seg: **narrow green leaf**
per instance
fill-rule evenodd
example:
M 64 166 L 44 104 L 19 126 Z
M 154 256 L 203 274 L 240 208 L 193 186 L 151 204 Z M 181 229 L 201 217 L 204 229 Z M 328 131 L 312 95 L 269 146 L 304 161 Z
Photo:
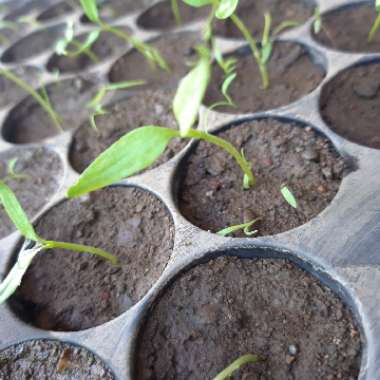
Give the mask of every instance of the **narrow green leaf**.
M 106 90 L 108 91 L 112 91 L 116 90 L 125 89 L 146 84 L 146 81 L 142 80 L 132 80 L 128 81 L 125 81 L 109 84 L 105 86 Z
M 29 221 L 23 209 L 12 190 L 2 181 L 0 181 L 0 199 L 2 203 L 7 214 L 12 221 L 15 226 L 23 236 L 30 240 L 39 241 L 39 238 L 36 233 L 32 225 Z
M 218 8 L 216 10 L 215 14 L 216 18 L 221 19 L 225 19 L 231 16 L 235 11 L 238 5 L 239 1 L 240 0 L 220 0 Z
M 315 34 L 319 34 L 321 30 L 322 26 L 322 23 L 320 9 L 317 5 L 314 11 L 314 19 L 315 17 L 313 24 L 313 30 Z
M 249 236 L 256 234 L 259 231 L 255 230 L 251 231 L 250 227 L 258 221 L 258 219 L 255 219 L 251 221 L 246 223 L 241 224 L 228 227 L 221 230 L 216 233 L 221 236 L 226 236 L 232 233 L 239 231 L 239 230 L 243 230 L 246 235 Z
M 78 180 L 68 191 L 68 197 L 76 197 L 101 188 L 137 173 L 151 165 L 163 152 L 172 138 L 179 136 L 179 132 L 168 128 L 153 126 L 145 126 L 134 130 L 123 136 L 95 159 L 90 165 L 81 175 Z
M 281 23 L 274 29 L 273 34 L 275 36 L 280 33 L 284 30 L 290 28 L 292 28 L 300 26 L 301 24 L 300 22 L 293 20 L 286 20 Z
M 201 7 L 207 5 L 211 5 L 213 2 L 213 0 L 183 0 L 184 3 L 193 7 Z
M 291 191 L 287 186 L 283 185 L 281 188 L 281 193 L 288 204 L 294 208 L 297 208 L 297 202 L 295 197 Z
M 237 359 L 225 369 L 216 376 L 213 380 L 224 380 L 232 376 L 233 372 L 237 370 L 243 365 L 250 363 L 254 364 L 258 361 L 258 357 L 255 355 L 249 354 L 247 354 L 242 356 Z
M 178 0 L 171 0 L 171 4 L 172 12 L 176 22 L 176 23 L 178 27 L 181 23 L 181 17 L 179 9 Z
M 96 23 L 99 21 L 99 17 L 97 5 L 96 0 L 80 0 L 81 5 L 86 15 L 92 22 Z
M 271 56 L 272 55 L 273 45 L 271 41 L 268 41 L 268 43 L 262 47 L 261 52 L 261 60 L 262 64 L 266 65 L 268 63 Z
M 87 36 L 86 39 L 83 43 L 78 46 L 80 46 L 75 52 L 70 54 L 80 55 L 81 54 L 88 49 L 95 43 L 98 38 L 100 34 L 100 30 L 99 29 L 91 31 Z

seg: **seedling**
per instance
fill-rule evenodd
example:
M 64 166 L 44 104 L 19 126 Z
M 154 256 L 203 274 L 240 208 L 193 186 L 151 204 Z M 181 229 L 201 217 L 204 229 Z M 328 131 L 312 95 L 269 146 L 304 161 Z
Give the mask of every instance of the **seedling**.
M 224 237 L 232 233 L 242 230 L 246 236 L 250 236 L 254 235 L 258 233 L 258 230 L 252 230 L 250 229 L 252 225 L 256 223 L 259 219 L 255 219 L 251 221 L 246 223 L 241 224 L 228 227 L 217 232 L 217 234 Z
M 55 127 L 61 132 L 62 130 L 62 120 L 60 116 L 54 109 L 48 97 L 45 87 L 40 88 L 41 94 L 26 82 L 21 79 L 14 74 L 8 69 L 2 68 L 0 71 L 0 76 L 2 76 L 13 82 L 18 86 L 31 95 L 40 106 L 44 109 L 51 119 Z
M 314 15 L 313 30 L 315 34 L 319 34 L 322 28 L 322 22 L 320 8 L 321 7 L 317 6 L 316 7 L 314 11 Z
M 2 181 L 0 181 L 0 199 L 8 216 L 22 236 L 27 240 L 24 242 L 23 247 L 19 254 L 16 262 L 8 274 L 0 285 L 0 304 L 7 300 L 15 291 L 20 284 L 23 276 L 30 265 L 34 257 L 39 253 L 48 249 L 59 248 L 72 251 L 96 255 L 110 261 L 114 266 L 117 262 L 117 258 L 113 255 L 99 248 L 73 243 L 61 242 L 46 240 L 37 235 L 32 224 L 29 221 L 23 209 L 12 190 Z
M 12 179 L 16 179 L 14 180 L 20 179 L 24 179 L 28 177 L 27 175 L 20 173 L 16 173 L 16 172 L 15 168 L 18 160 L 17 158 L 13 158 L 8 161 L 7 162 L 7 172 L 6 176 L 1 179 L 2 182 L 6 182 Z
M 286 201 L 291 207 L 296 208 L 297 208 L 297 201 L 294 195 L 288 187 L 289 186 L 283 185 L 282 185 L 280 190 L 282 195 Z
M 173 111 L 179 127 L 179 131 L 159 126 L 144 126 L 136 129 L 123 136 L 95 159 L 81 175 L 78 180 L 68 191 L 68 197 L 76 197 L 111 184 L 137 173 L 151 165 L 163 153 L 170 141 L 174 138 L 194 139 L 207 141 L 222 148 L 234 158 L 244 173 L 244 180 L 243 187 L 247 189 L 254 185 L 255 181 L 250 164 L 240 152 L 229 142 L 219 137 L 192 128 L 198 117 L 199 110 L 210 79 L 211 65 L 210 57 L 206 48 L 202 45 L 197 48 L 199 59 L 193 69 L 181 80 L 173 101 Z
M 254 364 L 259 360 L 257 356 L 251 354 L 247 354 L 240 357 L 233 362 L 226 368 L 216 376 L 213 380 L 224 380 L 230 378 L 233 374 L 233 373 L 239 369 L 244 365 L 249 363 Z
M 377 16 L 370 30 L 368 37 L 368 42 L 372 42 L 374 38 L 376 33 L 380 26 L 380 0 L 375 0 L 375 9 L 377 13 Z
M 113 34 L 123 40 L 128 44 L 130 44 L 146 58 L 151 63 L 153 67 L 158 66 L 162 69 L 169 71 L 169 68 L 166 62 L 157 49 L 143 42 L 117 27 L 111 25 L 103 21 L 100 17 L 96 0 L 80 0 L 81 5 L 88 19 L 98 26 L 97 35 L 94 33 L 91 39 L 91 43 L 86 45 L 86 49 L 90 48 L 91 46 L 97 39 L 102 32 L 108 32 Z M 81 49 L 77 49 L 82 52 Z
M 179 26 L 180 25 L 182 21 L 181 22 L 181 17 L 178 4 L 178 0 L 171 0 L 171 4 L 172 12 L 174 16 L 177 26 Z

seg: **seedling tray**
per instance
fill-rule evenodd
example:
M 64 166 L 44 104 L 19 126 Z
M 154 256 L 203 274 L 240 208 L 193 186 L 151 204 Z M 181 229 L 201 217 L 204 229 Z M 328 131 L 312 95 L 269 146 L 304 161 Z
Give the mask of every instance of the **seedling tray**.
M 362 360 L 359 380 L 374 380 L 380 378 L 380 312 L 379 308 L 380 296 L 378 290 L 380 286 L 380 234 L 379 230 L 380 178 L 379 174 L 380 152 L 351 142 L 333 132 L 323 120 L 319 111 L 319 99 L 323 86 L 344 69 L 362 62 L 369 62 L 380 59 L 380 54 L 343 53 L 325 47 L 315 42 L 311 34 L 312 19 L 303 25 L 281 35 L 280 40 L 297 41 L 309 49 L 326 70 L 326 75 L 321 84 L 311 93 L 290 105 L 264 112 L 234 115 L 214 112 L 209 115 L 209 131 L 215 131 L 225 125 L 255 118 L 274 117 L 310 125 L 330 140 L 337 150 L 354 168 L 343 180 L 336 196 L 328 207 L 308 223 L 292 230 L 272 236 L 253 238 L 236 238 L 222 237 L 202 230 L 189 223 L 180 213 L 176 204 L 176 192 L 181 161 L 191 149 L 191 144 L 166 163 L 154 169 L 121 182 L 122 186 L 133 186 L 149 191 L 165 204 L 173 220 L 175 231 L 173 251 L 168 264 L 157 282 L 140 301 L 122 315 L 100 326 L 77 332 L 57 332 L 38 329 L 20 320 L 6 303 L 0 307 L 0 350 L 21 341 L 36 339 L 55 339 L 80 345 L 97 354 L 114 372 L 118 379 L 132 379 L 135 346 L 140 326 L 150 307 L 167 284 L 186 268 L 205 259 L 222 253 L 232 255 L 269 258 L 287 258 L 315 276 L 334 291 L 351 307 L 361 331 L 362 343 Z M 42 146 L 58 154 L 64 166 L 58 191 L 33 219 L 36 220 L 54 205 L 65 199 L 65 189 L 79 177 L 67 159 L 74 131 L 69 131 L 26 146 L 35 147 Z M 21 239 L 19 233 L 15 232 L 2 240 L 0 246 L 0 275 L 5 275 Z M 78 75 L 95 81 L 97 86 L 107 82 L 107 74 L 112 64 L 122 53 L 117 53 L 100 64 Z M 137 36 L 145 40 L 156 37 L 160 33 L 139 29 L 136 21 L 142 10 L 118 19 L 116 24 L 130 27 Z M 61 25 L 63 21 L 72 18 L 78 26 L 77 32 L 89 30 L 91 26 L 79 23 L 81 11 L 77 10 L 69 15 L 43 23 L 42 28 Z M 52 52 L 51 48 L 29 59 L 4 66 L 13 67 L 22 64 L 44 68 Z M 341 0 L 318 0 L 322 13 L 353 2 Z M 217 39 L 224 53 L 245 45 L 244 41 Z M 198 31 L 202 23 L 196 22 L 178 29 L 189 31 Z M 1 125 L 15 104 L 11 104 L 0 112 Z M 4 151 L 17 145 L 1 139 L 0 151 Z M 42 81 L 49 83 L 55 78 L 46 70 Z M 46 7 L 43 3 L 40 7 L 31 10 L 37 15 Z M 72 78 L 73 74 L 63 74 L 61 79 Z M 32 32 L 30 25 L 25 31 L 25 35 Z M 204 109 L 200 121 L 204 121 Z

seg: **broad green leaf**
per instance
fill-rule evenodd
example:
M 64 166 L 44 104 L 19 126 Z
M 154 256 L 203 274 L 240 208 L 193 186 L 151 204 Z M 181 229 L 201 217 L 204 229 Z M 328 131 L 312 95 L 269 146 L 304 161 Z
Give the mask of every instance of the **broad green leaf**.
M 288 187 L 284 185 L 284 186 L 281 187 L 281 193 L 288 204 L 294 208 L 297 208 L 297 202 L 295 197 L 291 191 Z
M 195 7 L 201 7 L 207 5 L 211 5 L 213 2 L 213 0 L 184 0 L 182 1 L 188 5 Z
M 237 370 L 243 365 L 250 363 L 254 364 L 258 361 L 258 357 L 256 355 L 248 354 L 247 354 L 242 356 L 237 359 L 231 364 L 216 376 L 213 380 L 223 380 L 227 379 L 232 376 L 233 372 Z
M 90 165 L 81 175 L 78 180 L 68 191 L 68 197 L 76 197 L 101 188 L 114 183 L 141 171 L 149 166 L 163 153 L 171 139 L 179 136 L 179 132 L 168 128 L 153 126 L 145 126 L 134 130 L 123 136 L 95 159 Z
M 99 21 L 99 17 L 97 5 L 96 0 L 80 0 L 81 5 L 86 15 L 91 21 L 96 23 Z
M 221 19 L 225 19 L 229 17 L 233 14 L 237 7 L 239 2 L 239 0 L 220 0 L 218 8 L 216 10 L 215 14 L 216 18 Z
M 216 233 L 221 236 L 226 236 L 234 232 L 236 232 L 240 230 L 243 230 L 246 235 L 249 236 L 256 234 L 259 231 L 255 230 L 251 231 L 250 228 L 253 224 L 257 222 L 258 218 L 251 221 L 246 223 L 241 224 L 228 227 L 221 230 Z
M 2 203 L 7 214 L 12 221 L 15 226 L 22 235 L 28 239 L 35 241 L 39 241 L 39 238 L 36 233 L 32 225 L 29 221 L 23 209 L 12 190 L 2 181 L 0 181 L 0 199 Z
M 185 137 L 194 124 L 198 117 L 199 109 L 204 97 L 210 78 L 210 61 L 208 55 L 202 53 L 198 62 L 194 68 L 180 81 L 173 103 L 173 111 L 179 126 L 181 136 Z

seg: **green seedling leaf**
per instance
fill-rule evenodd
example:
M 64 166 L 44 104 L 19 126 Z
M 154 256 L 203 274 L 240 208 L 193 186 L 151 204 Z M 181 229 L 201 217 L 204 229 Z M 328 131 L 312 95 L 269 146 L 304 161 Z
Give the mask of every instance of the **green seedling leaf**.
M 284 184 L 281 188 L 281 193 L 286 201 L 291 207 L 296 208 L 297 208 L 297 202 L 295 197 L 289 188 L 285 185 Z
M 321 30 L 322 26 L 322 22 L 321 17 L 320 8 L 321 7 L 317 6 L 314 11 L 314 19 L 315 17 L 313 24 L 313 30 L 315 34 L 319 34 Z
M 213 1 L 214 0 L 183 0 L 186 4 L 191 6 L 194 7 L 202 7 L 208 5 L 212 5 Z
M 233 72 L 226 77 L 222 85 L 221 91 L 224 96 L 226 99 L 229 105 L 234 106 L 234 103 L 231 97 L 229 96 L 228 91 L 232 83 L 236 78 L 237 77 L 237 73 L 235 72 Z
M 275 36 L 282 32 L 283 30 L 300 26 L 301 24 L 300 22 L 293 20 L 286 20 L 282 22 L 274 29 L 273 34 L 273 36 Z
M 91 22 L 98 23 L 99 21 L 99 15 L 96 0 L 80 0 L 81 5 L 86 15 Z
M 378 30 L 380 26 L 380 11 L 377 12 L 379 12 L 370 30 L 368 37 L 368 41 L 371 42 L 372 42 L 374 38 L 376 33 Z
M 151 165 L 164 151 L 171 140 L 175 137 L 179 137 L 179 132 L 168 128 L 153 126 L 145 126 L 134 130 L 123 136 L 95 159 L 90 165 L 81 175 L 76 183 L 68 191 L 68 198 L 76 197 L 101 188 L 137 173 Z
M 182 137 L 186 137 L 188 133 L 198 118 L 199 110 L 205 94 L 210 78 L 211 67 L 210 66 L 210 59 L 208 54 L 200 53 L 200 57 L 197 64 L 180 82 L 173 102 L 173 111 L 179 126 L 180 134 Z
M 268 41 L 268 43 L 262 47 L 261 52 L 261 60 L 262 64 L 266 65 L 269 61 L 272 54 L 273 49 L 273 45 L 271 41 Z
M 232 376 L 234 372 L 244 365 L 250 363 L 254 364 L 258 362 L 258 357 L 255 355 L 249 354 L 247 354 L 242 356 L 237 359 L 231 364 L 216 376 L 213 380 L 223 380 L 227 379 Z
M 242 230 L 247 236 L 251 236 L 255 234 L 259 231 L 255 230 L 251 231 L 250 228 L 252 225 L 258 221 L 258 219 L 255 219 L 251 221 L 246 223 L 241 224 L 228 227 L 217 232 L 218 235 L 222 236 L 226 236 L 237 231 Z
M 220 0 L 218 8 L 216 10 L 215 14 L 216 18 L 221 19 L 225 19 L 231 16 L 235 11 L 238 5 L 239 1 L 240 0 Z

